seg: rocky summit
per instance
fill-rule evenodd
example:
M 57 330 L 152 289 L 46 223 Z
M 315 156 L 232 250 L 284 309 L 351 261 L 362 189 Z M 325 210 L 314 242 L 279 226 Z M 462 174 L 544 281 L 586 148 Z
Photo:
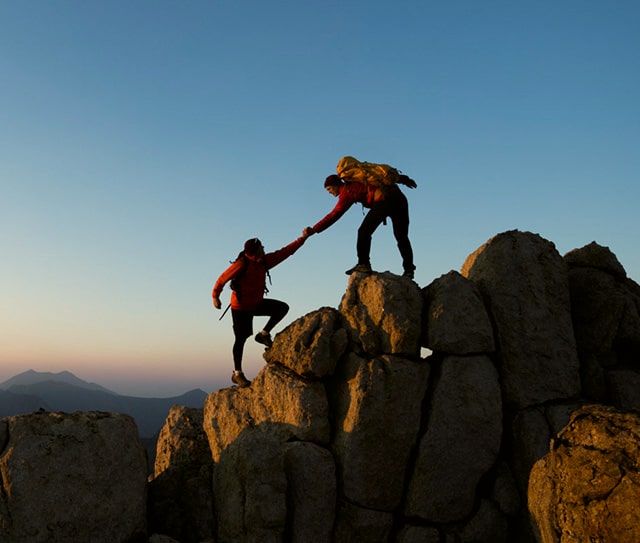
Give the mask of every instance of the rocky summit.
M 351 275 L 339 308 L 324 307 L 297 319 L 275 337 L 273 347 L 265 352 L 265 366 L 248 388 L 229 387 L 209 394 L 202 408 L 172 407 L 158 441 L 154 473 L 147 481 L 148 467 L 131 418 L 113 413 L 39 413 L 4 419 L 0 425 L 0 541 L 5 542 L 181 543 L 272 542 L 429 543 L 640 542 L 640 286 L 628 277 L 612 251 L 594 242 L 561 257 L 552 243 L 530 232 L 511 231 L 496 235 L 467 258 L 460 271 L 450 271 L 424 287 L 390 272 Z

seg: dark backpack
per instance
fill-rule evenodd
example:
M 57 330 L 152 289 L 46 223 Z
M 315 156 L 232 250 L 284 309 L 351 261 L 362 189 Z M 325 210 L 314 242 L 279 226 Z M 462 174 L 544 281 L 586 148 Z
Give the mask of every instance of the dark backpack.
M 230 281 L 229 285 L 231 289 L 236 293 L 236 297 L 241 301 L 241 289 L 240 280 L 246 272 L 249 263 L 243 251 L 238 256 L 236 260 L 231 263 L 241 260 L 243 264 L 241 269 L 239 273 Z M 266 275 L 269 280 L 269 284 L 272 284 L 270 275 L 269 270 L 265 267 Z M 266 295 L 269 291 L 265 283 L 265 293 Z

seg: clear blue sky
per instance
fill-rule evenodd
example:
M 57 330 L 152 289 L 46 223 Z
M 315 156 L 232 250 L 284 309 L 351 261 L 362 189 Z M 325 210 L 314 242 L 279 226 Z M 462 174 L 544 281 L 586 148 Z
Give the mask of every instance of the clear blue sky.
M 420 187 L 409 192 L 412 239 L 420 287 L 462 264 L 469 254 L 495 234 L 515 228 L 534 232 L 555 243 L 560 254 L 595 241 L 612 249 L 632 279 L 640 280 L 638 203 L 640 199 L 640 2 L 634 1 L 337 1 L 61 1 L 7 0 L 0 2 L 0 381 L 28 369 L 66 371 L 126 394 L 168 396 L 197 387 L 210 391 L 230 384 L 232 335 L 230 314 L 220 322 L 210 300 L 211 286 L 249 237 L 259 236 L 269 251 L 284 246 L 331 209 L 336 202 L 321 186 L 342 155 L 395 165 L 416 180 Z M 273 270 L 270 296 L 287 301 L 292 308 L 278 331 L 298 317 L 324 306 L 338 307 L 348 281 L 343 271 L 355 263 L 355 235 L 363 213 L 356 205 L 334 227 L 310 239 L 297 254 Z M 389 225 L 374 234 L 372 256 L 374 270 L 403 271 Z M 260 346 L 250 340 L 246 347 L 245 370 L 251 379 L 263 365 Z

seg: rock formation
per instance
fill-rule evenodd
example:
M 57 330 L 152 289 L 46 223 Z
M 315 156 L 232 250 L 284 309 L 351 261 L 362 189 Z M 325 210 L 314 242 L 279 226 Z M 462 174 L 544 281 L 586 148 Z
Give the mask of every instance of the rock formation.
M 551 242 L 528 232 L 510 231 L 495 236 L 466 259 L 460 273 L 452 270 L 421 289 L 412 281 L 388 272 L 352 276 L 338 309 L 323 307 L 297 319 L 275 337 L 273 347 L 264 354 L 267 363 L 248 388 L 229 387 L 210 394 L 202 409 L 172 408 L 159 440 L 154 475 L 148 483 L 147 532 L 156 543 L 268 542 L 521 543 L 587 540 L 587 534 L 595 541 L 636 541 L 638 490 L 638 426 L 631 409 L 640 407 L 640 286 L 630 279 L 611 251 L 594 243 L 561 256 Z M 9 466 L 0 495 L 0 534 L 25 534 L 30 506 L 13 491 L 15 481 L 31 480 L 36 458 L 44 473 L 62 468 L 43 446 L 29 462 L 14 460 L 20 447 L 10 419 L 0 433 L 0 467 Z M 127 535 L 113 536 L 111 541 L 133 542 L 145 525 L 130 521 Z M 75 520 L 46 523 L 53 535 Z M 67 416 L 55 415 L 66 421 L 70 435 L 79 432 Z M 53 519 L 63 514 L 51 505 Z M 592 519 L 603 510 L 608 519 Z M 559 536 L 577 532 L 575 540 Z
M 597 404 L 574 412 L 568 425 L 552 440 L 549 453 L 534 465 L 529 482 L 529 507 L 536 522 L 539 540 L 544 543 L 594 541 L 611 542 L 640 542 L 640 412 L 624 412 Z
M 146 456 L 133 419 L 127 415 L 94 412 L 69 414 L 38 412 L 33 414 L 5 418 L 0 423 L 0 471 L 2 486 L 0 493 L 0 540 L 4 543 L 39 543 L 88 541 L 102 543 L 143 541 L 146 533 Z

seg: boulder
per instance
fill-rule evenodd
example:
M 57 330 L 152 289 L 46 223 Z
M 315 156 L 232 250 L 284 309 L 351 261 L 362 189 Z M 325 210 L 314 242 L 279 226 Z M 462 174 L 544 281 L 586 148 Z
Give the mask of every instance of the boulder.
M 146 539 L 146 482 L 148 470 L 145 450 L 139 438 L 136 424 L 129 415 L 94 412 L 72 414 L 40 412 L 3 419 L 0 443 L 4 445 L 0 454 L 0 473 L 2 484 L 0 495 L 0 540 L 4 543 L 48 543 L 58 541 L 90 541 L 94 543 L 111 543 Z
M 203 410 L 181 406 L 173 406 L 170 411 L 158 438 L 154 478 L 149 482 L 148 495 L 148 519 L 150 531 L 170 536 L 183 543 L 198 543 L 213 538 L 215 531 L 213 511 L 212 475 L 213 471 L 213 462 L 206 434 L 203 428 Z
M 265 360 L 270 363 L 278 363 L 290 369 L 300 376 L 308 378 L 321 378 L 332 374 L 338 361 L 346 349 L 348 341 L 347 333 L 342 324 L 341 314 L 332 308 L 323 308 L 298 319 L 276 336 L 273 346 L 264 353 Z
M 569 423 L 552 441 L 547 455 L 535 464 L 530 476 L 528 505 L 541 543 L 593 541 L 630 542 L 640 541 L 640 424 L 640 414 L 636 412 L 624 412 L 609 406 L 593 405 L 582 408 L 573 414 Z
M 627 276 L 626 272 L 613 252 L 607 247 L 601 246 L 594 241 L 589 244 L 577 249 L 572 250 L 565 254 L 564 259 L 570 268 L 592 268 L 613 276 L 619 280 L 624 280 Z
M 421 324 L 423 305 L 422 295 L 418 286 L 412 281 L 388 272 L 366 275 L 355 273 L 350 276 L 348 286 L 339 308 L 349 327 L 351 341 L 370 358 L 382 354 L 391 354 L 418 360 L 421 343 Z
M 213 464 L 206 434 L 203 427 L 203 409 L 193 408 L 177 405 L 170 408 L 165 424 L 161 430 L 157 441 L 154 476 L 157 477 L 171 467 Z
M 299 542 L 330 543 L 332 539 L 337 497 L 337 487 L 335 462 L 331 453 L 327 450 L 312 443 L 296 441 L 284 445 L 284 458 L 287 481 L 287 541 Z
M 412 450 L 416 443 L 421 422 L 421 408 L 427 385 L 428 365 L 392 356 L 381 356 L 368 361 L 351 352 L 341 367 L 341 371 L 332 387 L 331 402 L 335 423 L 332 447 L 336 460 L 344 494 L 349 501 L 364 507 L 392 512 L 401 502 L 404 489 L 407 463 Z
M 640 286 L 629 278 L 613 253 L 606 247 L 602 247 L 593 242 L 587 246 L 567 253 L 564 258 L 569 267 L 569 279 L 573 320 L 578 353 L 580 357 L 583 393 L 589 400 L 604 403 L 609 403 L 622 408 L 640 407 L 640 394 L 634 385 L 640 378 Z
M 462 519 L 471 513 L 476 503 L 476 488 L 480 480 L 496 461 L 500 447 L 502 434 L 502 407 L 498 374 L 491 360 L 485 354 L 467 357 L 448 356 L 444 360 L 431 397 L 426 431 L 420 440 L 418 454 L 408 486 L 405 509 L 405 515 L 419 517 L 432 522 L 445 523 Z
M 330 428 L 328 416 L 328 401 L 324 385 L 321 381 L 307 380 L 278 364 L 268 364 L 260 372 L 248 388 L 231 387 L 217 391 L 207 397 L 204 408 L 204 426 L 214 461 L 218 461 L 223 451 L 245 430 L 249 428 L 260 427 L 261 431 L 272 433 L 282 441 L 296 439 L 324 444 L 328 444 L 330 436 Z
M 426 312 L 426 340 L 422 345 L 436 352 L 461 355 L 468 354 L 491 353 L 495 350 L 495 346 L 492 326 L 486 309 L 478 288 L 470 281 L 457 272 L 452 271 L 437 279 L 423 289 Z
M 496 335 L 498 361 L 505 402 L 516 409 L 578 395 L 580 390 L 579 365 L 572 322 L 567 271 L 565 263 L 553 244 L 536 234 L 516 230 L 496 235 L 468 257 L 462 268 L 462 275 L 473 281 L 481 292 L 493 321 Z
M 274 436 L 253 427 L 243 431 L 222 453 L 215 467 L 213 481 L 215 510 L 218 529 L 218 543 L 282 543 L 287 521 L 287 480 L 285 470 L 283 444 Z

